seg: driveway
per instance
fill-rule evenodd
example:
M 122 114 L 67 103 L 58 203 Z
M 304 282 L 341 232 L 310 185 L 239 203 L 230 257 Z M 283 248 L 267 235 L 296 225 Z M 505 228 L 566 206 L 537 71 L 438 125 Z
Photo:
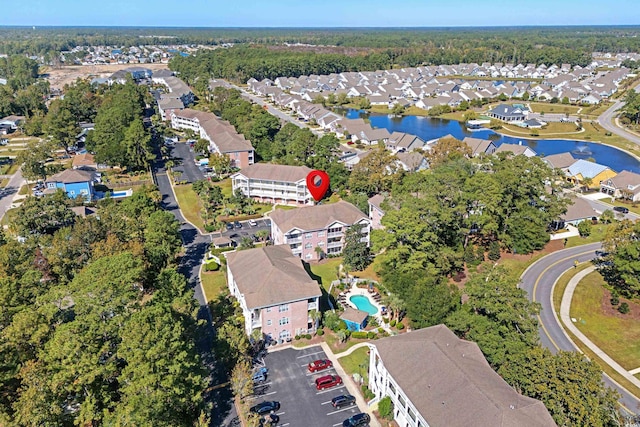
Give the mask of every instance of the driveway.
M 174 171 L 178 170 L 182 172 L 181 180 L 187 180 L 190 184 L 196 181 L 205 179 L 205 176 L 195 163 L 195 156 L 192 148 L 186 143 L 177 143 L 171 147 L 170 156 L 175 159 L 176 167 L 174 167 Z
M 522 275 L 520 287 L 526 291 L 530 299 L 540 303 L 542 307 L 539 317 L 540 327 L 539 332 L 541 344 L 552 352 L 565 351 L 579 351 L 563 330 L 553 309 L 551 300 L 553 287 L 558 278 L 566 271 L 573 268 L 575 260 L 585 262 L 595 258 L 595 251 L 601 248 L 601 243 L 588 244 L 555 252 L 540 259 L 530 266 Z M 603 382 L 609 387 L 619 392 L 621 396 L 619 402 L 626 410 L 632 413 L 637 413 L 640 401 L 632 395 L 625 389 L 603 374 Z
M 331 399 L 336 396 L 349 393 L 344 384 L 321 391 L 316 390 L 314 380 L 318 377 L 329 374 L 336 374 L 335 368 L 331 368 L 320 372 L 308 373 L 307 364 L 315 359 L 326 359 L 327 355 L 319 345 L 299 350 L 289 348 L 268 353 L 264 360 L 269 371 L 268 382 L 256 390 L 257 395 L 251 400 L 251 405 L 264 401 L 274 400 L 280 402 L 281 408 L 277 413 L 280 417 L 280 426 L 330 427 L 341 426 L 343 421 L 353 415 L 362 411 L 356 406 L 347 407 L 340 409 L 336 409 L 331 406 Z
M 222 236 L 228 237 L 238 245 L 243 237 L 249 237 L 253 236 L 257 232 L 261 230 L 267 230 L 270 234 L 271 228 L 271 219 L 257 219 L 255 226 L 251 225 L 248 221 L 241 221 L 242 228 L 235 228 L 232 230 L 226 230 L 222 233 L 218 232 L 210 234 L 211 239 Z

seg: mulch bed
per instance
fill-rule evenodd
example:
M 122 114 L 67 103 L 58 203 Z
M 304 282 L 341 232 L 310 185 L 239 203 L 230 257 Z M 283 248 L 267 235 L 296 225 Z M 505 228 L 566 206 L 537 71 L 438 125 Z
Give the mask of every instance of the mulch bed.
M 601 303 L 601 310 L 604 315 L 610 317 L 620 318 L 627 319 L 640 320 L 640 304 L 637 303 L 622 297 L 618 297 L 621 305 L 625 301 L 629 306 L 629 311 L 626 315 L 621 313 L 616 309 L 620 306 L 612 306 L 610 301 L 611 299 L 611 294 L 610 289 L 604 288 L 604 294 Z

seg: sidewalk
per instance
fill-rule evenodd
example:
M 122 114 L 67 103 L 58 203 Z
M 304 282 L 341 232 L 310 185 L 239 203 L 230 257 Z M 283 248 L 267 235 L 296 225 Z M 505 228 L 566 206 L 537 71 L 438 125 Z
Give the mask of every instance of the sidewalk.
M 569 231 L 561 233 L 551 234 L 550 236 L 550 240 L 556 240 L 565 239 L 571 237 L 575 237 L 580 235 L 578 229 L 575 227 L 567 223 L 566 227 Z
M 367 403 L 364 399 L 361 392 L 360 386 L 355 383 L 352 377 L 345 372 L 338 360 L 339 358 L 350 354 L 357 349 L 366 346 L 368 343 L 360 343 L 352 347 L 346 351 L 338 354 L 334 354 L 328 344 L 324 341 L 319 343 L 329 359 L 333 362 L 333 366 L 337 373 L 343 380 L 343 382 L 351 395 L 355 396 L 359 408 L 366 408 L 365 412 L 369 414 L 371 418 L 370 425 L 372 427 L 382 427 L 373 413 L 373 409 L 369 407 Z
M 564 292 L 561 303 L 560 312 L 560 317 L 562 322 L 568 330 L 574 334 L 577 338 L 607 364 L 622 376 L 637 387 L 640 388 L 640 381 L 628 371 L 625 369 L 598 347 L 581 332 L 577 328 L 570 317 L 570 306 L 574 291 L 579 282 L 588 274 L 594 271 L 597 267 L 593 266 L 581 271 L 572 277 Z

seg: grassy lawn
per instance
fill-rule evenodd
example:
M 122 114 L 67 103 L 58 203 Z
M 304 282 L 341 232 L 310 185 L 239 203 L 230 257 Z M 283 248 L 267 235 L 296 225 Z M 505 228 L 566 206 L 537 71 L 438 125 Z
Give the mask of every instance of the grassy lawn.
M 342 258 L 332 258 L 323 260 L 320 264 L 310 264 L 310 270 L 316 277 L 313 278 L 318 281 L 319 281 L 320 285 L 328 292 L 330 285 L 332 281 L 337 280 L 336 269 L 342 262 Z
M 598 272 L 593 272 L 585 277 L 580 283 L 575 291 L 570 311 L 571 317 L 578 319 L 575 325 L 597 345 L 626 369 L 634 369 L 640 366 L 640 323 L 630 316 L 605 314 L 601 308 L 604 294 L 604 280 Z
M 578 114 L 578 110 L 582 107 L 571 105 L 566 105 L 558 103 L 555 104 L 539 102 L 525 102 L 521 101 L 520 103 L 524 103 L 529 105 L 534 112 L 538 113 L 542 112 L 547 113 L 568 113 L 574 115 Z
M 214 185 L 221 187 L 221 189 L 223 196 L 227 197 L 231 197 L 232 195 L 232 182 L 230 178 L 228 178 L 218 182 L 214 182 Z
M 540 253 L 527 255 L 517 258 L 501 258 L 497 263 L 501 265 L 513 272 L 516 277 L 520 277 L 527 267 L 544 256 L 549 254 L 545 252 L 538 252 Z
M 582 237 L 578 236 L 569 238 L 566 247 L 568 248 L 597 242 L 601 241 L 604 237 L 609 226 L 609 224 L 597 224 L 592 226 L 592 230 L 590 235 L 586 237 Z
M 197 227 L 202 231 L 204 230 L 204 223 L 200 215 L 200 210 L 201 208 L 199 199 L 197 195 L 193 190 L 191 184 L 185 185 L 175 185 L 174 190 L 178 203 L 186 219 Z
M 19 189 L 18 194 L 21 195 L 28 195 L 29 193 L 29 187 L 28 185 L 24 185 Z
M 292 210 L 297 208 L 297 206 L 285 205 L 277 205 L 276 204 L 275 209 L 284 210 Z
M 640 390 L 636 388 L 633 384 L 620 375 L 606 364 L 594 353 L 583 344 L 570 332 L 565 327 L 565 332 L 570 336 L 573 341 L 588 358 L 596 362 L 603 371 L 628 390 L 637 397 L 640 398 Z M 579 272 L 591 266 L 591 263 L 583 263 L 576 269 L 569 270 L 560 277 L 554 288 L 553 295 L 553 301 L 554 309 L 559 313 L 562 296 L 571 278 Z M 573 303 L 576 299 L 576 294 L 574 293 Z M 584 329 L 581 324 L 579 329 Z M 571 314 L 573 317 L 573 309 Z
M 515 134 L 523 136 L 530 136 L 533 132 L 533 135 L 542 137 L 547 136 L 560 136 L 565 135 L 574 137 L 580 139 L 581 135 L 584 131 L 576 131 L 576 125 L 572 123 L 566 123 L 552 122 L 547 124 L 544 128 L 538 129 L 529 129 L 518 126 L 504 124 L 501 130 L 511 134 Z
M 207 302 L 214 299 L 218 295 L 225 290 L 227 286 L 226 279 L 225 269 L 221 268 L 220 270 L 213 272 L 207 272 L 203 271 L 201 275 L 201 280 Z
M 11 179 L 6 178 L 1 180 L 0 181 L 0 188 L 3 188 L 7 186 L 10 180 Z
M 345 351 L 357 344 L 370 341 L 366 339 L 354 339 L 350 338 L 344 343 L 340 343 L 335 333 L 328 331 L 324 336 L 326 342 L 329 346 L 334 354 L 340 353 Z
M 367 382 L 369 363 L 369 356 L 367 353 L 370 349 L 367 347 L 363 347 L 355 350 L 352 354 L 339 358 L 339 362 L 347 374 L 351 376 L 355 373 L 357 373 L 361 375 L 365 378 L 365 382 Z

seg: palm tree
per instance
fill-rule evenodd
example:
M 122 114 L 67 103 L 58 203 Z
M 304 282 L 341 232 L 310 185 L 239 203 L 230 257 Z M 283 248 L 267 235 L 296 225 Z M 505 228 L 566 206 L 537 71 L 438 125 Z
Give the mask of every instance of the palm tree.
M 344 343 L 345 342 L 347 338 L 347 334 L 345 330 L 341 330 L 337 331 L 336 335 L 339 340 L 340 343 Z
M 313 321 L 314 325 L 314 327 L 316 330 L 319 326 L 320 319 L 322 318 L 322 313 L 318 310 L 314 309 L 309 311 L 309 318 Z
M 384 304 L 390 312 L 391 317 L 392 321 L 394 319 L 398 322 L 400 312 L 405 308 L 404 303 L 396 294 L 390 294 L 383 297 L 383 302 Z

